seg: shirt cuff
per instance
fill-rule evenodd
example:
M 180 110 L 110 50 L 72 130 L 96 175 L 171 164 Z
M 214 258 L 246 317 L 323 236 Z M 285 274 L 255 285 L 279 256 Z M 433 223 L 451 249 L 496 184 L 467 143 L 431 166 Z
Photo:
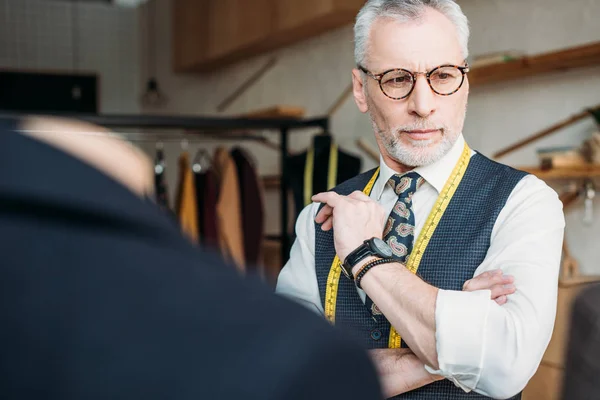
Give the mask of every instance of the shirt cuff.
M 471 292 L 443 290 L 439 290 L 436 302 L 435 318 L 436 322 L 436 344 L 439 369 L 435 370 L 427 365 L 425 367 L 429 373 L 443 376 L 466 392 L 476 389 L 481 373 L 485 344 L 487 319 L 491 302 L 491 290 L 483 290 Z

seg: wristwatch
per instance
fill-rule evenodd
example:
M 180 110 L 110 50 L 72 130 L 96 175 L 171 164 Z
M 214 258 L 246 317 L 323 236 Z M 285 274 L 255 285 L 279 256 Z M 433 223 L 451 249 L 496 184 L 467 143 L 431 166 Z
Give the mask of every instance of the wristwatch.
M 342 270 L 345 276 L 349 279 L 354 280 L 352 272 L 353 267 L 357 265 L 362 260 L 370 256 L 374 256 L 386 259 L 392 258 L 393 254 L 389 245 L 379 238 L 374 237 L 374 238 L 366 240 L 356 249 L 347 256 L 342 265 Z

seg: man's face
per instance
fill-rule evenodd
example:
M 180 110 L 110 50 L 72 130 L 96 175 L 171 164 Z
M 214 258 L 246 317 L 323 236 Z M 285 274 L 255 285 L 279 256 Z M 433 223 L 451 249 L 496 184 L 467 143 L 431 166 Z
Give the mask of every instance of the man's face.
M 370 77 L 363 78 L 364 74 L 355 69 L 353 73 L 354 93 L 357 104 L 362 112 L 368 112 L 371 118 L 379 147 L 384 159 L 409 167 L 413 167 L 430 164 L 438 160 L 449 151 L 462 131 L 465 117 L 469 85 L 467 79 L 456 93 L 448 96 L 442 96 L 433 92 L 424 75 L 418 76 L 413 90 L 409 97 L 399 100 L 394 100 L 384 95 L 379 86 L 378 82 Z M 428 8 L 419 21 L 401 22 L 389 19 L 377 19 L 372 26 L 365 68 L 375 75 L 391 69 L 401 68 L 414 72 L 427 72 L 440 65 L 449 64 L 460 66 L 465 66 L 455 27 L 443 14 Z

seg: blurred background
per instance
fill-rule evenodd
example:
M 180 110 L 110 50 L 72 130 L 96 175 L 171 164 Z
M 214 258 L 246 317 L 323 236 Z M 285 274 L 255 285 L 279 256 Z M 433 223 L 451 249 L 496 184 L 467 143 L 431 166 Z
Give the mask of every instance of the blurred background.
M 172 211 L 195 240 L 224 249 L 243 271 L 257 272 L 272 286 L 287 257 L 293 237 L 293 226 L 307 191 L 317 192 L 330 182 L 378 166 L 378 156 L 370 122 L 355 106 L 350 90 L 353 61 L 353 21 L 364 0 L 0 0 L 0 109 L 4 113 L 30 112 L 69 115 L 110 127 L 155 160 L 158 201 Z M 594 244 L 600 232 L 600 196 L 595 196 L 600 172 L 600 30 L 597 19 L 600 14 L 600 0 L 458 0 L 471 24 L 470 57 L 471 93 L 464 134 L 471 147 L 489 157 L 536 174 L 557 190 L 564 202 L 567 223 L 557 320 L 553 339 L 538 373 L 526 391 L 527 398 L 552 399 L 558 396 L 569 307 L 574 296 L 600 274 L 600 248 Z M 220 193 L 233 184 L 237 200 L 234 205 L 221 202 Z M 330 172 L 330 142 L 339 145 L 339 164 Z M 229 226 L 242 227 L 242 235 L 227 235 L 224 218 Z M 311 168 L 305 168 L 313 148 L 315 160 Z M 185 203 L 191 186 L 195 201 Z M 186 179 L 186 173 L 194 176 L 193 186 Z

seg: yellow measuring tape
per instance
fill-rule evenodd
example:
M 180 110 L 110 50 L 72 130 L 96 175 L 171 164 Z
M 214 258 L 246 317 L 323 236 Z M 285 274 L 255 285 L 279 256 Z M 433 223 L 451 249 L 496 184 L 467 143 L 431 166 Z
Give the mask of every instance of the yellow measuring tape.
M 337 297 L 339 280 L 341 273 L 341 263 L 339 257 L 336 255 L 334 259 L 328 275 L 326 290 L 326 299 L 324 307 L 325 315 L 330 322 L 335 323 L 335 314 Z M 379 174 L 380 170 L 378 167 L 377 169 L 367 184 L 363 191 L 367 196 L 370 195 L 375 182 Z
M 413 249 L 409 256 L 406 268 L 413 273 L 416 273 L 424 253 L 430 240 L 464 175 L 470 161 L 470 149 L 466 143 L 465 144 L 462 154 L 432 209 Z M 341 273 L 341 263 L 337 255 L 333 261 L 328 277 L 325 300 L 325 316 L 331 323 L 335 323 L 335 315 L 339 280 Z M 401 337 L 393 327 L 391 328 L 388 348 L 401 348 Z M 362 192 L 369 195 L 371 191 L 379 171 L 378 169 Z
M 305 165 L 304 180 L 304 206 L 308 205 L 312 203 L 313 189 L 314 156 L 314 148 L 310 148 L 307 153 L 307 157 Z M 337 178 L 338 150 L 338 145 L 332 142 L 330 148 L 329 160 L 328 175 L 327 190 L 334 188 L 336 186 Z

